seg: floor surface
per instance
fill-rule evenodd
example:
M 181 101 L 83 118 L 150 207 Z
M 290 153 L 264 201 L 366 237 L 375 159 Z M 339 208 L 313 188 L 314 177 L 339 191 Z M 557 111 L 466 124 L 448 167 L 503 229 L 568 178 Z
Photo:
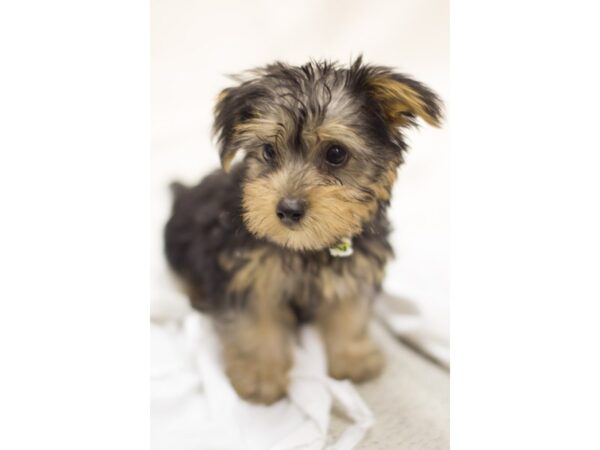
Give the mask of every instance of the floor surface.
M 374 325 L 372 332 L 386 355 L 387 367 L 378 379 L 358 386 L 359 392 L 374 414 L 376 421 L 366 438 L 359 444 L 358 449 L 379 450 L 444 450 L 449 448 L 449 372 L 399 341 L 380 325 Z M 334 414 L 330 428 L 331 438 L 336 438 L 347 425 L 346 419 Z

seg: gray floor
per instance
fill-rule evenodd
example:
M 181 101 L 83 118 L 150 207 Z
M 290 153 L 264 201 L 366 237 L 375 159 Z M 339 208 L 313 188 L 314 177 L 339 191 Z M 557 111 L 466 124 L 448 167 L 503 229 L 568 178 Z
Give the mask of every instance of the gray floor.
M 373 450 L 393 449 L 398 450 L 444 450 L 449 448 L 449 372 L 399 341 L 380 325 L 374 324 L 372 332 L 386 354 L 386 369 L 379 379 L 358 386 L 358 390 L 375 415 L 375 424 L 358 448 Z M 346 419 L 334 414 L 331 425 L 331 439 L 335 439 L 347 425 Z

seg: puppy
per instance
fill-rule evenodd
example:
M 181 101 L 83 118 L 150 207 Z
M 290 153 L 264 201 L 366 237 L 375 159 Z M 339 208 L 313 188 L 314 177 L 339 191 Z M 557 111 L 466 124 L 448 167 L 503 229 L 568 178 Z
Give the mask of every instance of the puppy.
M 185 282 L 193 307 L 211 313 L 222 341 L 225 369 L 238 395 L 251 401 L 269 404 L 284 396 L 292 363 L 291 344 L 297 324 L 312 321 L 322 335 L 327 354 L 329 375 L 359 382 L 376 376 L 383 368 L 383 356 L 368 334 L 370 304 L 382 285 L 385 265 L 393 253 L 387 238 L 390 230 L 386 215 L 392 187 L 406 147 L 401 130 L 416 124 L 419 118 L 432 126 L 440 126 L 442 103 L 436 94 L 419 82 L 384 67 L 367 65 L 359 58 L 347 68 L 328 62 L 313 62 L 297 67 L 277 62 L 236 77 L 237 85 L 221 92 L 216 103 L 214 131 L 218 139 L 223 169 L 214 172 L 192 188 L 176 185 L 173 211 L 165 229 L 166 255 L 171 267 Z M 232 164 L 233 158 L 240 149 L 245 153 L 242 163 Z

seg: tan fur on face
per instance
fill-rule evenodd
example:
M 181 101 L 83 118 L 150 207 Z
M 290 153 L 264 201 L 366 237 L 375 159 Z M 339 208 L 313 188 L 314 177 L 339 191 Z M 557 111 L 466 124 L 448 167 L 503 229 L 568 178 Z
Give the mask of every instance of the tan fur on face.
M 340 238 L 354 235 L 360 232 L 364 223 L 372 218 L 377 209 L 377 203 L 374 197 L 365 199 L 365 193 L 358 189 L 347 185 L 332 184 L 320 177 L 315 169 L 308 167 L 299 167 L 294 170 L 287 167 L 266 177 L 248 181 L 243 188 L 244 221 L 249 230 L 254 234 L 288 248 L 298 250 L 314 250 L 326 248 L 336 243 Z M 276 205 L 285 195 L 303 199 L 307 202 L 306 215 L 295 228 L 291 229 L 282 224 L 276 216 Z
M 225 172 L 229 172 L 233 160 L 238 150 L 240 150 L 255 141 L 263 141 L 272 140 L 280 135 L 282 129 L 281 125 L 271 119 L 256 118 L 254 119 L 237 125 L 234 129 L 231 147 L 233 149 L 222 156 L 222 165 Z
M 345 124 L 334 119 L 328 119 L 314 131 L 318 141 L 329 141 L 343 144 L 349 148 L 356 152 L 364 152 L 368 145 L 362 137 L 352 127 Z
M 283 140 L 285 131 L 292 128 L 292 124 L 283 116 L 277 121 L 267 118 L 256 118 L 236 126 L 235 133 L 242 141 L 244 136 L 248 136 L 262 141 Z
M 383 176 L 380 182 L 375 183 L 371 187 L 378 199 L 385 201 L 389 201 L 391 197 L 391 190 L 395 181 L 397 177 L 397 167 L 398 163 L 392 162 L 390 166 Z

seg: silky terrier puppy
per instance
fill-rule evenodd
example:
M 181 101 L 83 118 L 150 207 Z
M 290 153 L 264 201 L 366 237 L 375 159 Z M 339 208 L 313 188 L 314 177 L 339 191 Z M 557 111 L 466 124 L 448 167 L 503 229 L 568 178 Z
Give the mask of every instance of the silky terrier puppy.
M 285 396 L 292 359 L 292 343 L 298 324 L 313 322 L 323 338 L 330 376 L 359 382 L 379 375 L 384 363 L 382 353 L 368 335 L 371 302 L 381 287 L 386 263 L 393 254 L 388 239 L 390 228 L 385 215 L 396 173 L 407 147 L 402 130 L 422 120 L 433 126 L 440 126 L 442 104 L 437 94 L 416 80 L 385 67 L 368 65 L 359 58 L 347 68 L 328 62 L 311 62 L 300 67 L 277 62 L 236 77 L 236 85 L 221 92 L 216 103 L 214 131 L 218 139 L 222 169 L 207 176 L 195 187 L 174 186 L 175 198 L 172 215 L 165 229 L 166 254 L 171 267 L 183 280 L 194 308 L 211 314 L 221 339 L 225 370 L 240 397 L 267 405 Z M 233 165 L 234 156 L 242 150 L 244 157 Z

